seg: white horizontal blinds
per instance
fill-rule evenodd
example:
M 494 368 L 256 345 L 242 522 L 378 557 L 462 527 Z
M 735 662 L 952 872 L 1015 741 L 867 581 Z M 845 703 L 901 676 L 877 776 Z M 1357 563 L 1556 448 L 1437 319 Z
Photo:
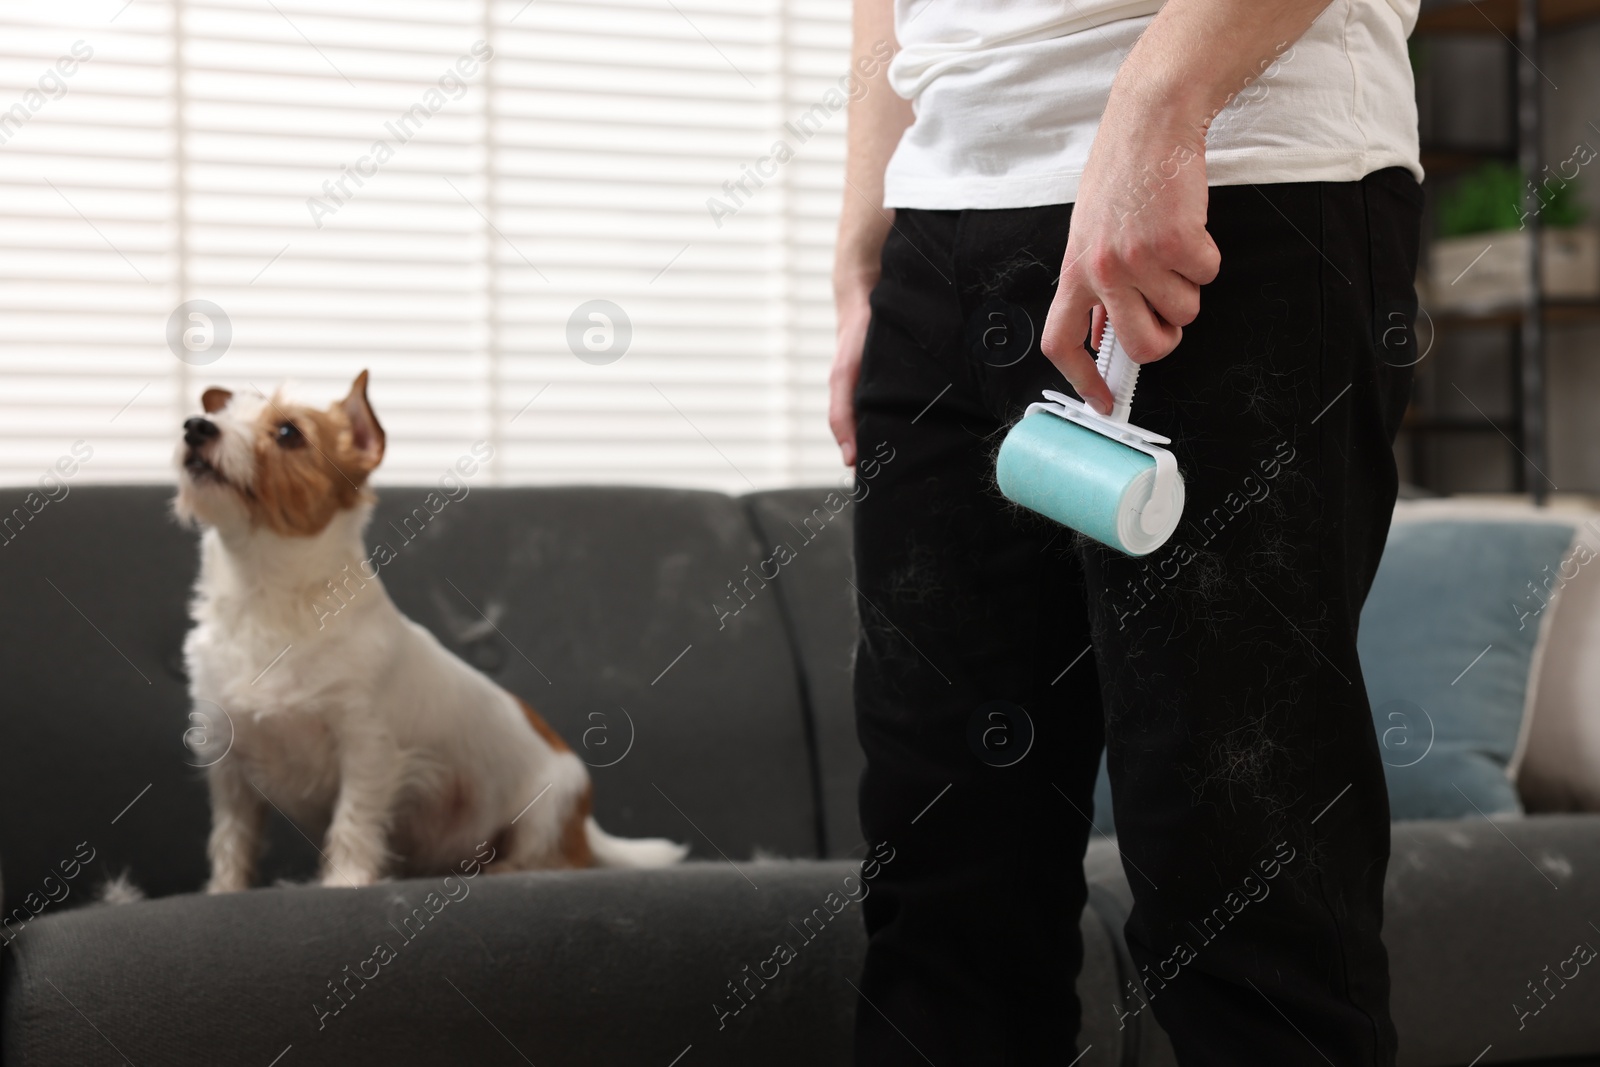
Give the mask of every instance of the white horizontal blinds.
M 391 442 L 382 470 L 389 481 L 433 480 L 486 431 L 488 364 L 482 210 L 484 135 L 481 8 L 458 0 L 417 0 L 379 4 L 366 0 L 185 0 L 182 6 L 187 298 L 209 299 L 225 310 L 233 325 L 232 347 L 216 364 L 190 369 L 191 394 L 208 384 L 268 390 L 285 378 L 317 398 L 338 394 L 361 368 L 372 372 L 372 396 Z
M 0 234 L 0 479 L 30 481 L 77 436 L 96 445 L 84 477 L 165 479 L 177 425 L 205 385 L 269 388 L 287 377 L 309 395 L 333 395 L 364 367 L 391 443 L 384 481 L 432 480 L 480 437 L 499 448 L 487 476 L 501 482 L 633 482 L 743 489 L 834 475 L 823 388 L 833 338 L 828 279 L 844 125 L 842 110 L 802 140 L 784 128 L 846 70 L 847 0 L 483 0 L 183 0 L 83 6 L 83 30 L 50 4 L 7 6 L 0 69 L 16 94 L 82 36 L 96 49 L 60 99 L 48 101 L 0 151 L 0 177 L 17 216 Z M 232 328 L 225 356 L 176 358 L 167 347 L 168 315 L 185 300 Z M 777 168 L 761 160 L 785 137 L 795 157 Z M 632 329 L 625 356 L 608 362 L 605 342 Z
M 10 2 L 0 7 L 0 286 L 0 476 L 13 483 L 34 482 L 81 438 L 93 453 L 75 477 L 108 480 L 145 476 L 163 464 L 171 449 L 152 434 L 145 411 L 175 401 L 171 356 L 157 340 L 174 299 L 177 268 L 171 4 L 142 0 L 137 5 Z
M 506 0 L 495 9 L 507 19 L 496 36 L 494 165 L 502 240 L 496 248 L 504 374 L 498 414 L 509 420 L 502 468 L 509 479 L 659 482 L 737 489 L 780 481 L 787 446 L 782 408 L 783 189 L 763 189 L 720 228 L 706 204 L 769 139 L 778 122 L 781 87 L 778 8 L 774 0 L 575 0 L 540 0 L 511 21 L 520 0 Z M 565 328 L 574 309 L 593 298 L 615 303 L 631 323 L 632 341 L 623 359 L 590 366 L 570 352 Z

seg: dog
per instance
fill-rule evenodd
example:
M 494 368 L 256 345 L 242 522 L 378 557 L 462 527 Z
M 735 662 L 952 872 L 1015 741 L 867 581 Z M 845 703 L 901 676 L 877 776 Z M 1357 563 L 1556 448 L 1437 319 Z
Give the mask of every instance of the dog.
M 591 815 L 592 791 L 586 766 L 534 710 L 459 658 L 395 607 L 363 551 L 363 535 L 376 499 L 366 482 L 385 454 L 386 436 L 367 398 L 368 374 L 363 370 L 344 399 L 322 410 L 286 398 L 208 388 L 201 397 L 204 414 L 186 420 L 175 458 L 179 480 L 174 509 L 179 521 L 202 528 L 199 568 L 184 651 L 195 720 L 212 724 L 184 735 L 197 756 L 222 744 L 215 708 L 225 709 L 228 749 L 207 767 L 212 814 L 207 892 L 243 891 L 253 882 L 267 807 L 276 808 L 321 845 L 323 886 L 362 886 L 390 877 L 442 874 L 475 855 L 491 871 L 562 868 L 667 866 L 684 858 L 686 847 L 664 839 L 623 839 L 606 834 Z M 330 579 L 350 593 L 333 622 L 324 617 Z

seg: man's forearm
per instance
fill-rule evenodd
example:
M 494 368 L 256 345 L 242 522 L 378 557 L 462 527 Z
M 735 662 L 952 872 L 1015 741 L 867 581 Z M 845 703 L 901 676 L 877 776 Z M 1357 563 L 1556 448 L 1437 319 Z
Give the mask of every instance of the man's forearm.
M 1125 352 L 1139 363 L 1163 358 L 1179 346 L 1184 328 L 1200 314 L 1200 288 L 1216 278 L 1221 254 L 1206 229 L 1208 193 L 1205 159 L 1206 138 L 1213 119 L 1310 28 L 1330 0 L 1167 0 L 1118 70 L 1080 182 L 1060 282 L 1040 340 L 1042 349 L 1087 401 L 1105 414 L 1111 410 L 1111 393 L 1081 345 L 1101 315 L 1113 322 Z
M 879 255 L 891 223 L 881 209 L 885 168 L 901 136 L 913 119 L 910 103 L 893 92 L 888 84 L 886 55 L 895 49 L 892 0 L 856 0 L 853 12 L 852 66 L 864 90 L 853 96 L 848 108 L 846 175 L 835 260 L 834 281 L 836 294 L 869 289 L 877 277 Z M 861 77 L 861 70 L 873 70 L 871 77 Z
M 1203 150 L 1205 134 L 1213 118 L 1307 31 L 1331 0 L 1168 0 L 1136 43 L 1117 74 L 1102 125 L 1125 123 L 1145 127 L 1155 126 L 1189 149 Z

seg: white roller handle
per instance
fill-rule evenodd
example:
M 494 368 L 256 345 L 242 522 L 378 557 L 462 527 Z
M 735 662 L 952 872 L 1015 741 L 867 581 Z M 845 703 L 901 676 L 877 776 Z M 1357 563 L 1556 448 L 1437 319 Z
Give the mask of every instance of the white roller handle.
M 1097 368 L 1105 380 L 1113 398 L 1113 408 L 1107 420 L 1124 425 L 1129 422 L 1132 400 L 1136 387 L 1140 368 L 1121 346 L 1108 318 L 1103 327 L 1101 344 L 1097 354 Z M 1173 499 L 1170 488 L 1178 478 L 1176 462 L 1171 453 L 1163 449 L 1153 454 L 1157 464 L 1157 479 L 1149 502 L 1140 516 L 1140 525 L 1148 533 L 1159 532 L 1172 517 Z
M 1108 318 L 1103 327 L 1102 339 L 1097 356 L 1097 368 L 1113 396 L 1113 408 L 1108 418 L 1116 423 L 1128 423 L 1130 416 L 1131 404 L 1137 383 L 1140 367 L 1127 354 L 1118 341 Z

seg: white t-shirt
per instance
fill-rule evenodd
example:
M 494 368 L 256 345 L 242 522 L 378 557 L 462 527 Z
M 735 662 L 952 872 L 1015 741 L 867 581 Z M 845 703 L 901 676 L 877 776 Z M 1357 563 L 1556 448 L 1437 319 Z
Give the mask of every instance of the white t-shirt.
M 913 102 L 916 118 L 898 145 L 886 171 L 884 206 L 947 209 L 1025 207 L 1072 202 L 1116 72 L 1163 0 L 895 0 L 896 33 L 902 49 L 891 62 L 888 79 L 895 92 Z M 1355 180 L 1384 167 L 1406 166 L 1421 180 L 1414 87 L 1405 43 L 1416 21 L 1420 0 L 1333 0 L 1301 39 L 1290 46 L 1213 121 L 1207 137 L 1206 168 L 1209 185 Z

